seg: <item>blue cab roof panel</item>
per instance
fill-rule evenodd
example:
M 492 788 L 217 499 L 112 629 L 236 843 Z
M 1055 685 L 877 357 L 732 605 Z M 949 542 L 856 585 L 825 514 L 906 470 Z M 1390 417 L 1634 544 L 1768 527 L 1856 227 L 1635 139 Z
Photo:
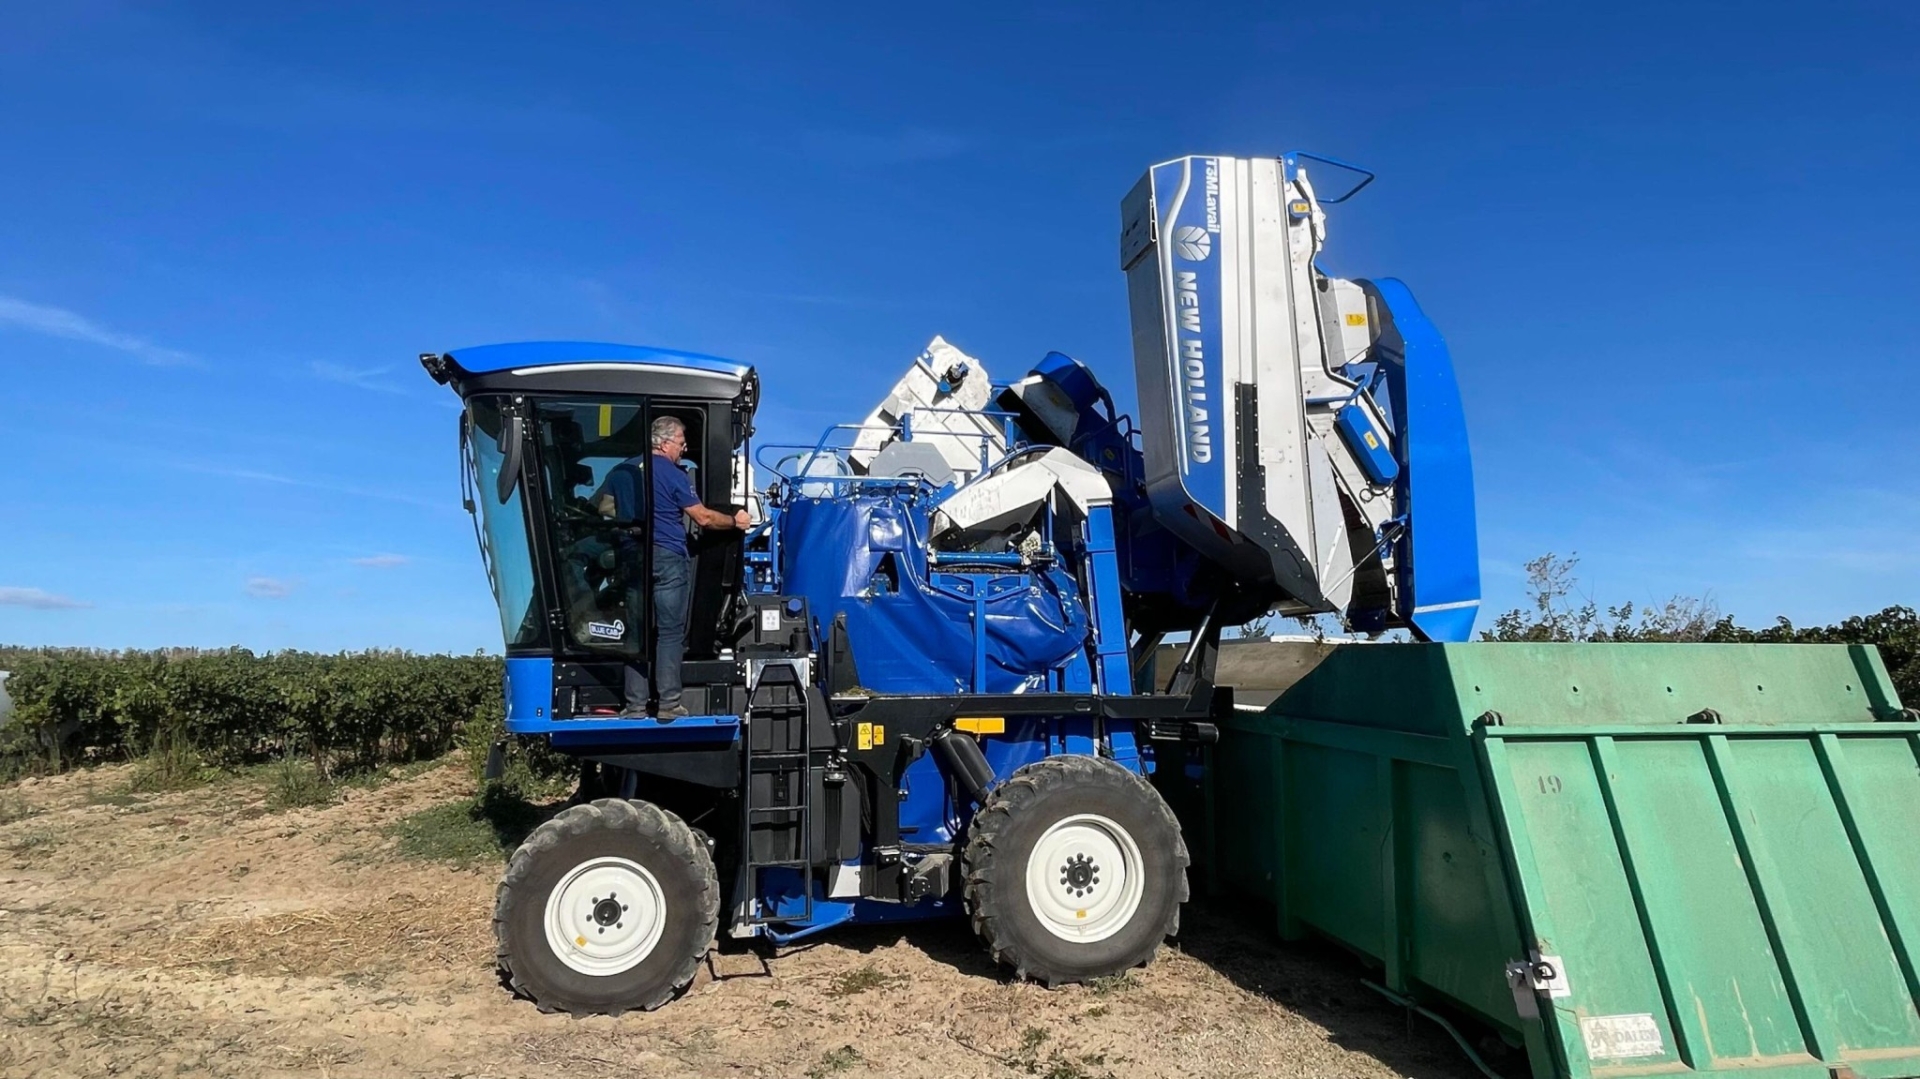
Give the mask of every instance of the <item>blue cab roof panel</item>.
M 591 342 L 535 341 L 477 346 L 460 349 L 448 353 L 464 372 L 475 375 L 528 368 L 587 363 L 624 363 L 672 366 L 740 377 L 745 377 L 748 366 L 717 357 L 682 351 L 641 346 Z

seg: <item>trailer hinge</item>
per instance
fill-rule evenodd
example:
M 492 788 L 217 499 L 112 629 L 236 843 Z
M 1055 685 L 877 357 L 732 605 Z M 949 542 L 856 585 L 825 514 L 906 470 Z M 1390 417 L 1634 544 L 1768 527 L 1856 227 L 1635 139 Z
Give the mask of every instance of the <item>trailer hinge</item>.
M 1723 722 L 1721 714 L 1713 708 L 1706 708 L 1687 716 L 1686 723 L 1692 724 L 1708 724 L 1717 725 Z
M 1478 717 L 1477 721 L 1486 726 L 1503 726 L 1505 722 L 1504 717 L 1500 712 L 1493 710 L 1488 710 Z
M 1511 961 L 1505 966 L 1504 975 L 1513 995 L 1517 1014 L 1522 1019 L 1536 1019 L 1540 1016 L 1538 994 L 1544 993 L 1550 998 L 1570 997 L 1571 991 L 1561 957 L 1534 953 L 1533 958 Z

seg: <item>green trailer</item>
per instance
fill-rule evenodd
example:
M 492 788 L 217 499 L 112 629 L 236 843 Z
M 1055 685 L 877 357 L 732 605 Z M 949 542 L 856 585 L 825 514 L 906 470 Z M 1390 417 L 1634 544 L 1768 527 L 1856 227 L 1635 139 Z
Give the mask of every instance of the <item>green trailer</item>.
M 1319 934 L 1362 956 L 1388 995 L 1436 1014 L 1473 1017 L 1525 1049 L 1532 1076 L 1573 1079 L 1724 1072 L 1771 1079 L 1887 1079 L 1920 1074 L 1920 716 L 1902 709 L 1875 649 L 1845 646 L 1471 644 L 1334 647 L 1264 711 L 1229 720 L 1196 781 L 1165 768 L 1163 783 L 1184 816 L 1209 888 L 1270 902 L 1283 938 Z

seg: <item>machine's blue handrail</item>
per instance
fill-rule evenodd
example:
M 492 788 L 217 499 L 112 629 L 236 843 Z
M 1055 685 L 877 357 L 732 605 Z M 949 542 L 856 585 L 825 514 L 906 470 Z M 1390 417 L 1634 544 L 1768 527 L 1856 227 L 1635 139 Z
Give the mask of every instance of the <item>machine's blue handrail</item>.
M 932 566 L 959 565 L 1021 566 L 1026 564 L 1029 557 L 1018 552 L 978 553 L 938 551 L 930 551 L 929 556 Z
M 829 425 L 814 445 L 783 443 L 760 443 L 754 453 L 756 462 L 778 477 L 791 482 L 832 482 L 838 480 L 866 480 L 873 477 L 855 476 L 846 477 L 791 475 L 781 468 L 789 461 L 811 455 L 832 453 L 843 458 L 854 447 L 828 445 L 836 431 L 888 431 L 912 441 L 939 436 L 974 439 L 987 438 L 984 433 L 945 430 L 915 431 L 905 420 L 916 412 L 972 415 L 1005 421 L 1017 419 L 1019 414 L 999 409 L 927 408 L 914 408 L 903 416 L 903 422 L 895 424 L 845 423 Z M 801 451 L 781 458 L 770 464 L 764 456 L 767 450 Z M 1007 456 L 989 464 L 983 463 L 982 475 L 1005 463 Z M 1027 444 L 1017 443 L 1008 456 L 1025 448 Z M 1011 442 L 1010 431 L 1002 434 Z
M 925 412 L 930 413 L 958 414 L 987 416 L 1005 419 L 1017 419 L 1019 414 L 1008 411 L 996 409 L 979 409 L 918 407 L 909 411 L 907 415 Z M 965 432 L 948 432 L 956 434 L 962 434 Z
M 1365 178 L 1336 198 L 1321 196 L 1316 192 L 1315 198 L 1319 203 L 1329 205 L 1338 204 L 1346 201 L 1370 184 L 1377 176 L 1372 171 L 1348 162 L 1332 157 L 1297 150 L 1288 152 L 1281 157 L 1286 166 L 1287 179 L 1291 180 L 1300 159 L 1322 162 L 1363 175 Z

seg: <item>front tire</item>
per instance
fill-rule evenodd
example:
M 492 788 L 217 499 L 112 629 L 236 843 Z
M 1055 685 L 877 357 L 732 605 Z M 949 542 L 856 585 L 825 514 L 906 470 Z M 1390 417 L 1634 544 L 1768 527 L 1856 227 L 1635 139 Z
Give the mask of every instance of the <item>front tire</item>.
M 719 886 L 708 849 L 680 818 L 646 802 L 600 799 L 569 808 L 534 831 L 514 854 L 497 891 L 494 922 L 498 963 L 510 987 L 545 1012 L 617 1015 L 628 1009 L 652 1010 L 670 1001 L 690 984 L 716 933 L 719 909 Z
M 1178 933 L 1180 906 L 1189 897 L 1185 872 L 1189 859 L 1176 819 L 1156 791 L 1139 776 L 1112 761 L 1088 756 L 1056 756 L 1024 767 L 995 789 L 973 821 L 965 854 L 965 902 L 974 927 L 997 961 L 1014 968 L 1017 975 L 1052 986 L 1112 975 L 1149 962 L 1164 939 Z

